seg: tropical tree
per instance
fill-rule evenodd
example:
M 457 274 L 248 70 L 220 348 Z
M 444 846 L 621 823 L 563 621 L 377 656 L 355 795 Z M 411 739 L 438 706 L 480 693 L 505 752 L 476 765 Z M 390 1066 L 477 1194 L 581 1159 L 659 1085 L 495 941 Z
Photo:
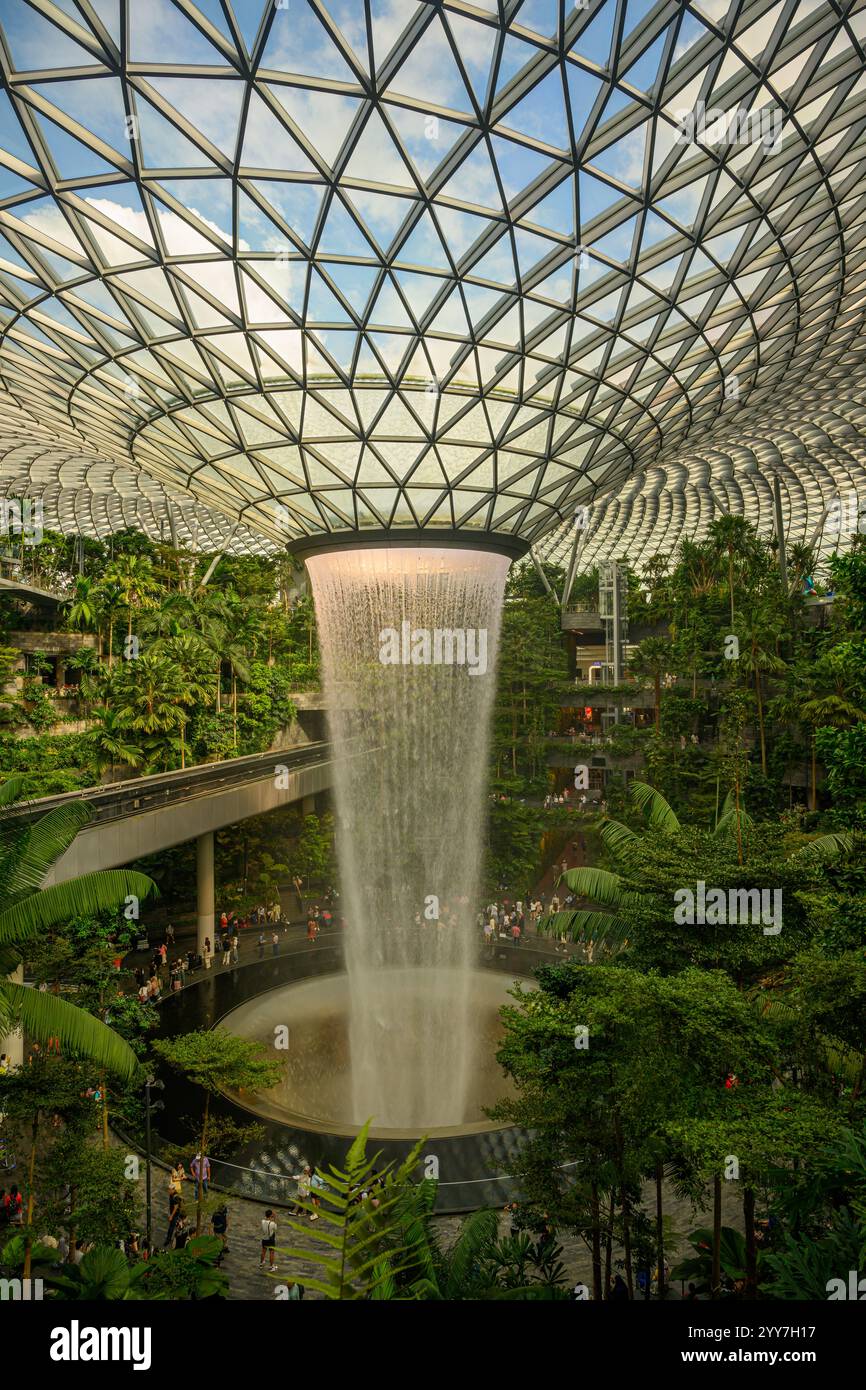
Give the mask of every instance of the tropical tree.
M 801 719 L 811 728 L 811 775 L 810 804 L 812 812 L 817 809 L 817 730 L 822 727 L 844 729 L 866 721 L 866 710 L 858 680 L 860 672 L 857 656 L 851 643 L 844 643 L 828 651 L 812 666 L 810 674 L 810 687 L 800 708 Z
M 168 1066 L 184 1075 L 203 1089 L 205 1096 L 201 1125 L 199 1152 L 203 1160 L 207 1153 L 211 1097 L 224 1089 L 265 1090 L 277 1084 L 281 1073 L 280 1065 L 267 1058 L 263 1045 L 236 1036 L 223 1030 L 201 1030 L 169 1040 L 160 1040 L 154 1043 L 154 1051 Z M 203 1202 L 204 1161 L 200 1165 L 196 1199 L 196 1235 L 200 1234 Z
M 108 706 L 102 706 L 93 711 L 97 726 L 91 734 L 97 765 L 102 772 L 106 766 L 111 769 L 112 779 L 117 763 L 124 763 L 133 768 L 139 768 L 144 761 L 144 754 L 141 748 L 130 740 L 128 731 L 122 724 L 116 711 Z
M 82 828 L 93 818 L 88 803 L 78 800 L 56 808 L 35 820 L 15 812 L 23 779 L 14 776 L 0 785 L 0 971 L 5 978 L 0 981 L 0 1031 L 7 1032 L 18 1025 L 41 1044 L 56 1037 L 64 1054 L 92 1061 L 124 1080 L 131 1077 L 139 1066 L 134 1052 L 109 1026 L 56 994 L 30 989 L 9 978 L 22 962 L 28 943 L 41 933 L 73 917 L 117 910 L 131 897 L 141 902 L 157 891 L 154 882 L 141 873 L 125 869 L 103 870 L 43 886 L 50 873 Z
M 144 555 L 127 553 L 122 555 L 111 564 L 106 574 L 106 582 L 119 588 L 123 604 L 127 612 L 127 636 L 132 637 L 134 613 L 141 608 L 153 606 L 154 596 L 158 591 L 150 559 Z
M 539 922 L 539 932 L 555 935 L 566 934 L 582 944 L 598 942 L 610 951 L 621 951 L 634 935 L 636 922 L 649 907 L 649 894 L 639 883 L 648 859 L 663 867 L 673 882 L 686 883 L 689 877 L 703 874 L 706 883 L 721 884 L 735 872 L 726 862 L 728 855 L 726 844 L 734 836 L 739 848 L 746 830 L 759 835 L 742 804 L 738 806 L 729 793 L 715 829 L 697 839 L 684 827 L 666 799 L 656 789 L 636 780 L 629 785 L 629 799 L 646 818 L 647 828 L 642 835 L 623 823 L 606 817 L 600 828 L 601 840 L 619 871 L 590 866 L 570 870 L 560 879 L 578 899 L 590 902 L 590 908 L 576 908 L 548 915 Z M 820 864 L 845 856 L 853 847 L 853 835 L 832 833 L 818 837 L 788 855 L 788 868 L 819 870 Z M 709 870 L 695 856 L 701 849 L 715 858 Z M 668 896 L 666 911 L 673 929 L 673 896 Z M 776 872 L 781 876 L 784 865 L 780 859 Z M 691 859 L 689 874 L 684 872 Z M 718 946 L 718 931 L 713 936 Z
M 149 649 L 134 660 L 124 662 L 115 673 L 105 701 L 113 707 L 118 727 L 139 736 L 148 755 L 149 762 L 167 767 L 175 747 L 181 752 L 183 745 L 183 730 L 188 718 L 186 707 L 193 703 L 194 697 L 181 668 L 166 657 Z
M 766 777 L 767 765 L 764 676 L 783 676 L 786 670 L 786 663 L 777 655 L 776 648 L 780 635 L 780 629 L 765 609 L 752 607 L 747 614 L 739 619 L 736 633 L 740 646 L 738 661 L 740 668 L 751 676 L 754 682 L 761 765 L 762 772 Z
M 661 716 L 661 685 L 663 677 L 675 669 L 675 654 L 673 644 L 665 637 L 651 636 L 639 644 L 629 661 L 631 671 L 639 677 L 652 678 L 654 693 L 655 723 L 657 734 L 660 730 Z
M 99 598 L 97 582 L 92 577 L 78 576 L 76 578 L 72 597 L 66 601 L 67 610 L 67 619 L 69 626 L 78 630 L 95 630 L 98 625 L 100 612 Z

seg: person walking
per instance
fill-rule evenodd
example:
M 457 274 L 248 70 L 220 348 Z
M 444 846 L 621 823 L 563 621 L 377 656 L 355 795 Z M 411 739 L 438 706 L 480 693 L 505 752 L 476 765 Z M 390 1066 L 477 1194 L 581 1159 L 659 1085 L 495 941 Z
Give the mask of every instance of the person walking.
M 279 935 L 277 931 L 274 931 L 271 938 L 272 944 L 272 954 L 275 958 L 279 952 Z
M 174 1202 L 171 1208 L 170 1217 L 165 1239 L 163 1245 L 163 1249 L 169 1249 L 175 1239 L 178 1228 L 181 1222 L 185 1219 L 185 1215 L 179 1194 L 173 1194 Z
M 209 936 L 204 939 L 203 956 L 204 969 L 207 971 L 211 969 L 213 957 L 213 949 Z
M 225 967 L 231 965 L 231 939 L 226 931 L 222 941 L 222 965 Z
M 277 1230 L 277 1226 L 272 1209 L 267 1209 L 261 1223 L 261 1249 L 260 1268 L 264 1268 L 267 1254 L 268 1260 L 268 1266 L 270 1270 L 276 1270 L 275 1255 L 275 1245 Z
M 233 965 L 237 965 L 239 961 L 239 937 L 236 930 L 232 936 L 231 941 L 231 960 Z
M 311 916 L 308 920 L 307 925 L 307 942 L 314 945 L 318 932 L 318 926 L 315 918 Z

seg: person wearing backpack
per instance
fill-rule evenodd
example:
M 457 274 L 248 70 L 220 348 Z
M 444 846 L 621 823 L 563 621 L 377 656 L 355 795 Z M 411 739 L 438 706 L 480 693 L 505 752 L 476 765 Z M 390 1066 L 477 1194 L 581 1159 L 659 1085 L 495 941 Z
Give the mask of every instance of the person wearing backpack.
M 269 1270 L 276 1270 L 277 1266 L 275 1262 L 275 1244 L 277 1228 L 272 1209 L 267 1209 L 261 1223 L 261 1251 L 260 1268 L 264 1268 L 266 1251 L 269 1259 Z

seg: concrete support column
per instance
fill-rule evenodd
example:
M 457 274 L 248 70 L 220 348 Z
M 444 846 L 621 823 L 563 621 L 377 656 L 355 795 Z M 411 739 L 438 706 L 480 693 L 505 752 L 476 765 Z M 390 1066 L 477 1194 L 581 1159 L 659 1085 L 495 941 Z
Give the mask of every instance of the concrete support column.
M 22 1031 L 19 1029 L 0 1039 L 0 1053 L 5 1053 L 9 1062 L 10 1066 L 22 1066 L 24 1059 L 24 1041 Z M 22 985 L 24 978 L 23 965 L 19 965 L 15 971 L 9 976 L 9 980 L 15 984 Z
M 214 832 L 207 832 L 197 837 L 197 951 L 203 954 L 205 938 L 209 938 L 213 950 L 215 941 L 215 883 L 214 860 Z

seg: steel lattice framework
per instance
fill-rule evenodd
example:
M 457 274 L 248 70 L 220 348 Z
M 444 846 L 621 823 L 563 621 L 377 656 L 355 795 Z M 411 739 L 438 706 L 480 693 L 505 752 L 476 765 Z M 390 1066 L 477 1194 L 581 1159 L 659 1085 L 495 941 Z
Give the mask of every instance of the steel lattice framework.
M 671 527 L 703 524 L 715 497 L 762 520 L 763 472 L 784 476 L 791 525 L 807 527 L 833 489 L 862 474 L 866 76 L 864 0 L 474 0 L 232 0 L 2 0 L 0 7 L 0 480 L 48 496 L 62 524 L 106 530 L 118 518 L 154 530 L 165 508 L 244 548 L 370 528 L 449 529 L 540 539 L 597 496 L 619 493 L 597 545 L 669 547 Z

